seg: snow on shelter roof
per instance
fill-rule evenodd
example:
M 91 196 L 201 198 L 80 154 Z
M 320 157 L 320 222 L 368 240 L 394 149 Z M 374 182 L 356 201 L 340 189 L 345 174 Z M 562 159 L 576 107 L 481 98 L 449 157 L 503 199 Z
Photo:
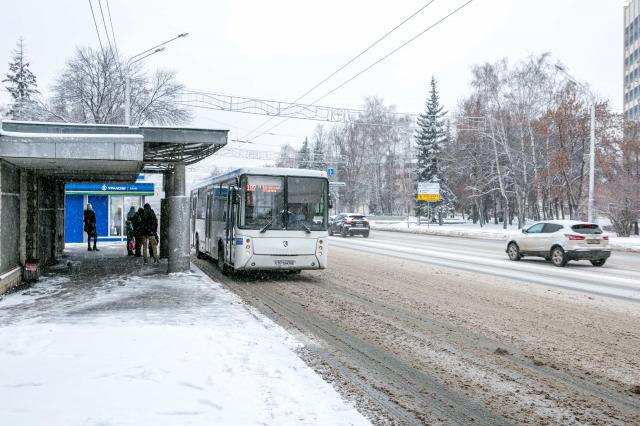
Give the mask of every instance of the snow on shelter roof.
M 92 170 L 94 174 L 113 170 L 114 174 L 123 173 L 127 175 L 126 180 L 134 179 L 143 168 L 148 171 L 168 169 L 174 162 L 183 162 L 187 165 L 193 164 L 210 155 L 226 145 L 228 130 L 209 129 L 185 127 L 106 125 L 102 124 L 60 123 L 18 121 L 1 121 L 0 132 L 3 142 L 11 142 L 0 146 L 0 157 L 21 167 L 29 168 L 57 170 L 60 175 L 77 171 L 79 164 L 83 170 L 81 174 Z M 127 166 L 121 162 L 136 162 Z M 118 163 L 104 163 L 105 160 Z

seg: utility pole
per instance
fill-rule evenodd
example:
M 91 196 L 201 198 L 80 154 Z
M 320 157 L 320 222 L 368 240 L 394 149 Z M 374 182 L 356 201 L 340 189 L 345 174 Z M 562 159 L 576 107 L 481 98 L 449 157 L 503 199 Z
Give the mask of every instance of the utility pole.
M 126 63 L 125 70 L 125 123 L 128 127 L 131 123 L 131 85 L 130 78 L 131 66 L 136 63 L 154 54 L 161 52 L 165 50 L 165 45 L 179 38 L 187 37 L 189 33 L 184 32 L 171 39 L 135 55 L 129 58 Z

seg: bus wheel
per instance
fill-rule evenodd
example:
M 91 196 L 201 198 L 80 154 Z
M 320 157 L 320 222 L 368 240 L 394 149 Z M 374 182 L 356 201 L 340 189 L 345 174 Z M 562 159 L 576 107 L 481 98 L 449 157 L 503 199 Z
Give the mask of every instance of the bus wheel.
M 217 268 L 220 272 L 224 274 L 226 273 L 226 269 L 224 259 L 224 251 L 223 247 L 219 246 L 218 251 L 218 255 L 216 264 Z
M 196 256 L 198 259 L 202 259 L 203 257 L 202 253 L 200 251 L 199 242 L 199 238 L 200 237 L 196 236 L 196 240 L 195 245 Z

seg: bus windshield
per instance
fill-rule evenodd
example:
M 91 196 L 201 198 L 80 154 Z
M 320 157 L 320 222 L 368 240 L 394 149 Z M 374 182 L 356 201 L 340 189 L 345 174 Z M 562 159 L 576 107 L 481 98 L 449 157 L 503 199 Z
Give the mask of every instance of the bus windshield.
M 288 210 L 287 219 L 287 229 L 294 230 L 326 230 L 326 198 L 327 196 L 326 179 L 319 178 L 299 177 L 288 177 L 287 194 L 287 206 Z
M 244 175 L 241 180 L 242 197 L 239 221 L 239 227 L 246 229 L 300 230 L 309 231 L 326 229 L 327 189 L 326 179 L 303 177 L 287 177 L 287 198 L 284 189 L 285 178 L 278 176 L 266 176 Z

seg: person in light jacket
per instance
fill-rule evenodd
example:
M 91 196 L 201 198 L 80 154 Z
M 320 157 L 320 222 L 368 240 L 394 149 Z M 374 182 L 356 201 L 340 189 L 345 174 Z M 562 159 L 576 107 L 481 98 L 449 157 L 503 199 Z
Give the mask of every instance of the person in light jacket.
M 151 255 L 155 263 L 160 263 L 157 254 L 157 243 L 156 237 L 158 225 L 157 217 L 155 213 L 148 203 L 144 205 L 142 217 L 142 224 L 141 228 L 142 234 L 142 247 L 144 262 L 145 264 L 148 260 L 148 244 L 150 247 Z

